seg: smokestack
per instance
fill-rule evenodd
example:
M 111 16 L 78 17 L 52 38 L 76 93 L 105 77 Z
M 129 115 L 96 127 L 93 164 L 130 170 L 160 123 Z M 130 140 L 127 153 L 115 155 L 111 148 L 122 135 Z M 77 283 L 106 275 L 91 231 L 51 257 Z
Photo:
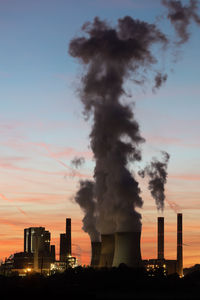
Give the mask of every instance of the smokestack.
M 99 266 L 100 259 L 101 249 L 101 242 L 91 242 L 91 250 L 92 254 L 91 261 L 91 267 L 95 268 Z
M 158 247 L 157 249 L 158 251 L 158 259 L 163 260 L 164 258 L 164 217 L 158 217 L 158 245 L 157 243 Z
M 99 267 L 112 267 L 114 254 L 114 234 L 102 234 L 101 237 L 102 242 L 101 245 L 101 251 L 100 258 Z
M 183 257 L 182 240 L 182 213 L 178 213 L 177 216 L 177 271 L 180 277 L 184 276 L 183 275 Z
M 113 267 L 118 267 L 121 263 L 125 264 L 129 267 L 140 267 L 141 265 L 141 257 L 140 242 L 141 232 L 119 232 L 115 233 L 115 250 L 113 262 Z
M 71 218 L 66 218 L 66 240 L 67 246 L 66 244 L 67 257 L 70 257 L 71 255 Z

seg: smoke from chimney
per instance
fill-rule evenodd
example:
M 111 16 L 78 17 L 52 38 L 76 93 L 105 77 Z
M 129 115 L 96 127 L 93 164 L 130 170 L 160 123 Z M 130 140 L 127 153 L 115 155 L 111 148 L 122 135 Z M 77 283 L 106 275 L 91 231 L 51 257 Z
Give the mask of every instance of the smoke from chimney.
M 78 168 L 82 166 L 85 162 L 85 158 L 83 157 L 74 157 L 72 161 L 71 159 L 71 165 L 75 167 L 76 168 Z
M 168 8 L 168 13 L 167 17 L 170 21 L 171 23 L 174 27 L 177 35 L 180 39 L 177 43 L 178 44 L 182 44 L 188 41 L 190 37 L 190 34 L 188 30 L 189 26 L 193 20 L 197 25 L 200 25 L 200 18 L 197 13 L 198 3 L 198 1 L 194 0 L 190 0 L 188 5 L 183 5 L 182 1 L 166 0 L 162 0 L 162 4 Z
M 158 60 L 153 54 L 153 47 L 160 45 L 161 50 L 165 50 L 169 43 L 168 37 L 159 30 L 155 24 L 150 24 L 127 16 L 119 20 L 115 28 L 97 17 L 93 21 L 85 23 L 82 27 L 83 35 L 70 41 L 69 53 L 72 57 L 77 58 L 84 67 L 85 72 L 82 77 L 82 86 L 79 90 L 84 109 L 84 116 L 92 118 L 92 127 L 90 135 L 90 143 L 94 156 L 95 163 L 94 176 L 94 182 L 80 181 L 80 188 L 75 198 L 85 213 L 83 221 L 83 229 L 90 234 L 92 241 L 99 239 L 99 232 L 103 235 L 107 236 L 122 232 L 141 232 L 141 216 L 137 211 L 137 207 L 141 208 L 143 204 L 138 183 L 128 168 L 129 162 L 136 162 L 142 159 L 140 146 L 146 140 L 141 136 L 139 126 L 132 109 L 132 104 L 124 101 L 126 95 L 125 84 L 129 78 L 134 84 L 143 85 L 149 75 L 153 76 L 153 91 L 161 87 L 167 79 L 167 74 L 160 71 L 156 68 Z M 177 45 L 184 43 L 188 40 L 188 26 L 192 20 L 199 24 L 199 18 L 195 11 L 197 1 L 191 0 L 189 6 L 183 6 L 180 1 L 172 1 L 162 0 L 163 5 L 169 8 L 168 19 L 174 24 L 175 28 L 181 39 Z M 167 177 L 167 165 L 169 158 L 168 152 L 163 152 L 164 159 L 160 162 L 155 158 L 151 163 L 141 174 L 144 177 L 146 173 L 150 177 L 149 188 L 159 210 L 163 211 L 165 198 L 164 187 Z
M 113 28 L 105 22 L 96 17 L 92 23 L 88 22 L 82 28 L 86 34 L 82 37 L 73 39 L 70 44 L 69 49 L 70 55 L 79 59 L 86 67 L 86 72 L 82 79 L 82 84 L 81 99 L 84 106 L 84 114 L 93 114 L 93 127 L 90 135 L 91 143 L 91 147 L 93 151 L 96 164 L 94 172 L 95 184 L 95 189 L 98 205 L 99 214 L 98 221 L 98 228 L 101 233 L 108 234 L 115 232 L 126 231 L 141 231 L 141 215 L 134 209 L 137 207 L 142 207 L 143 202 L 140 196 L 140 190 L 137 181 L 131 174 L 127 167 L 128 162 L 141 161 L 141 155 L 139 145 L 145 140 L 140 136 L 139 126 L 134 116 L 131 105 L 123 104 L 121 97 L 125 95 L 124 88 L 124 81 L 132 76 L 139 85 L 142 81 L 138 80 L 138 74 L 144 75 L 157 61 L 153 55 L 151 50 L 153 45 L 160 44 L 165 47 L 168 41 L 165 35 L 159 31 L 155 25 L 133 19 L 128 16 L 118 20 L 117 28 Z M 157 85 L 159 86 L 165 78 L 161 76 L 162 80 Z
M 83 181 L 79 182 L 80 187 L 76 194 L 74 198 L 75 202 L 79 204 L 84 213 L 84 217 L 82 221 L 83 225 L 82 229 L 89 234 L 90 237 L 92 242 L 95 242 L 100 241 L 100 234 L 96 228 L 96 221 L 97 217 L 96 212 L 97 214 L 96 206 L 97 204 L 95 200 L 94 193 L 94 182 L 92 181 L 87 180 Z
M 155 199 L 156 205 L 158 210 L 162 211 L 164 210 L 165 190 L 165 186 L 167 179 L 167 170 L 168 162 L 170 157 L 168 153 L 163 151 L 162 150 L 163 160 L 161 161 L 154 157 L 151 163 L 145 167 L 145 169 L 138 172 L 139 175 L 144 178 L 146 174 L 150 178 L 149 182 L 148 187 L 151 192 L 152 197 Z
M 181 212 L 181 208 L 178 204 L 173 201 L 166 199 L 166 201 L 171 209 L 177 214 Z

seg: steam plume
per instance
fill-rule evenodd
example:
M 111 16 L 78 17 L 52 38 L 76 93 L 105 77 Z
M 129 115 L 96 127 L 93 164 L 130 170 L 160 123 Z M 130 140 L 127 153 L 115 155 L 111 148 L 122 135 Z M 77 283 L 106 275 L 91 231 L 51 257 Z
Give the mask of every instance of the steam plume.
M 151 163 L 145 167 L 145 169 L 138 172 L 140 176 L 144 178 L 145 175 L 149 176 L 149 178 L 150 178 L 148 187 L 151 192 L 152 197 L 155 199 L 156 205 L 158 210 L 162 211 L 164 210 L 165 190 L 165 186 L 167 179 L 167 170 L 168 162 L 170 157 L 168 153 L 163 151 L 162 153 L 163 157 L 163 158 L 162 162 L 155 158 L 154 157 Z
M 162 86 L 163 84 L 167 79 L 167 74 L 163 74 L 160 72 L 158 72 L 155 77 L 154 79 L 155 83 L 154 88 L 153 86 L 153 91 L 154 91 Z
M 180 39 L 178 43 L 178 44 L 182 44 L 188 41 L 190 34 L 188 30 L 189 25 L 193 20 L 196 24 L 200 25 L 200 17 L 197 13 L 198 5 L 198 1 L 194 0 L 190 0 L 188 7 L 186 4 L 185 7 L 181 1 L 167 0 L 162 0 L 162 4 L 167 7 L 169 11 L 167 16 L 170 21 L 174 27 L 177 34 Z
M 74 168 L 79 168 L 81 166 L 85 163 L 85 161 L 84 157 L 74 157 L 74 158 L 71 162 L 72 165 L 76 167 Z
M 96 226 L 96 202 L 94 196 L 94 182 L 92 181 L 86 180 L 84 181 L 80 181 L 80 187 L 74 199 L 79 204 L 85 215 L 82 221 L 83 225 L 82 229 L 90 235 L 91 241 L 100 241 L 100 233 L 97 231 Z
M 124 81 L 131 76 L 135 83 L 141 84 L 141 80 L 138 80 L 138 74 L 144 76 L 147 70 L 151 70 L 152 66 L 156 64 L 157 60 L 153 55 L 151 49 L 153 45 L 159 44 L 163 47 L 167 46 L 168 41 L 165 35 L 157 29 L 155 25 L 133 19 L 127 16 L 119 20 L 115 29 L 105 22 L 96 17 L 92 23 L 88 22 L 82 28 L 86 34 L 82 37 L 73 39 L 69 46 L 69 54 L 77 58 L 86 66 L 86 70 L 85 74 L 82 78 L 82 84 L 81 99 L 84 106 L 84 114 L 93 114 L 93 127 L 90 135 L 91 143 L 91 147 L 93 151 L 96 164 L 94 172 L 95 186 L 95 194 L 97 198 L 99 218 L 98 219 L 98 228 L 101 233 L 112 233 L 115 231 L 141 231 L 141 215 L 135 211 L 136 207 L 142 207 L 143 202 L 140 196 L 140 190 L 137 181 L 131 174 L 127 167 L 128 162 L 141 161 L 140 144 L 145 140 L 140 136 L 139 126 L 132 111 L 131 106 L 123 104 L 121 97 L 125 95 L 124 88 Z
M 180 213 L 181 209 L 181 207 L 176 203 L 170 200 L 166 199 L 167 202 L 169 206 L 176 214 L 179 213 Z

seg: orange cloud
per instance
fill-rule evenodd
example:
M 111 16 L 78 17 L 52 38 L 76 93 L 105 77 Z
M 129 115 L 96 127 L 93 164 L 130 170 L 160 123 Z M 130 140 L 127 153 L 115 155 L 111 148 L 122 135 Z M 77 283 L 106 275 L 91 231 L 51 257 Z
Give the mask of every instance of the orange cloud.
M 180 180 L 195 181 L 200 181 L 200 175 L 198 174 L 170 174 L 169 176 L 170 180 L 171 178 L 174 179 Z

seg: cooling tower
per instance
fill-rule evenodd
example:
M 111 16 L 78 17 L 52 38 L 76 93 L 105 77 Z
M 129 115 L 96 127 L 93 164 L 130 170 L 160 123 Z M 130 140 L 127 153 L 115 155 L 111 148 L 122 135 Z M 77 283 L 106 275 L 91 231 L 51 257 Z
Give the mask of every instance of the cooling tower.
M 141 267 L 142 264 L 141 257 L 140 242 L 141 232 L 119 232 L 115 233 L 115 249 L 113 263 L 113 267 L 118 267 L 121 263 L 125 264 L 129 267 Z
M 163 260 L 164 258 L 164 217 L 158 217 L 158 236 L 157 253 L 157 257 L 158 259 Z
M 91 262 L 91 267 L 95 268 L 99 266 L 100 259 L 101 249 L 101 242 L 91 242 L 91 253 L 92 251 L 91 255 L 92 253 Z
M 100 258 L 99 267 L 112 267 L 114 252 L 114 245 L 115 247 L 114 240 L 114 234 L 102 234 L 101 237 L 101 251 Z
M 179 213 L 177 215 L 177 271 L 180 277 L 181 276 L 182 278 L 183 274 L 183 257 L 182 240 L 182 215 L 183 214 Z

